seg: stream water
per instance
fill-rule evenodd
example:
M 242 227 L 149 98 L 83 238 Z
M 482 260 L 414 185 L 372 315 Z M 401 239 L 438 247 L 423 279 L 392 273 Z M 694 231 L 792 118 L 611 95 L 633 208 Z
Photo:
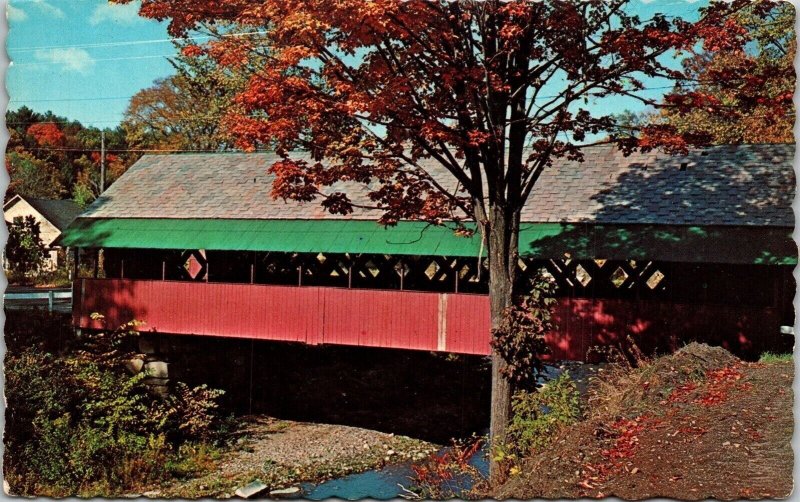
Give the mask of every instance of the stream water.
M 321 500 L 333 497 L 348 500 L 367 498 L 382 500 L 398 498 L 403 492 L 403 487 L 412 488 L 413 473 L 410 462 L 390 465 L 379 469 L 351 475 L 318 484 L 301 484 L 303 498 L 311 500 Z M 544 382 L 557 378 L 564 370 L 568 370 L 575 381 L 581 394 L 585 394 L 588 382 L 588 376 L 597 370 L 597 365 L 567 364 L 556 366 L 547 365 L 545 373 L 539 377 Z M 485 445 L 469 461 L 483 476 L 487 476 L 489 467 L 488 458 L 488 449 Z M 471 488 L 472 480 L 466 476 L 460 479 L 455 479 L 450 482 L 449 491 L 456 494 Z M 443 453 L 447 448 L 438 452 Z
M 302 497 L 309 500 L 321 500 L 333 497 L 348 500 L 368 498 L 379 500 L 385 500 L 398 498 L 404 492 L 403 488 L 412 488 L 413 473 L 411 467 L 411 462 L 389 465 L 377 470 L 368 471 L 321 483 L 317 485 L 311 484 L 301 484 Z M 476 468 L 483 476 L 488 475 L 488 451 L 485 446 L 470 458 L 469 464 Z M 471 488 L 473 480 L 467 476 L 448 481 L 447 490 L 456 494 Z M 438 452 L 443 454 L 446 448 Z

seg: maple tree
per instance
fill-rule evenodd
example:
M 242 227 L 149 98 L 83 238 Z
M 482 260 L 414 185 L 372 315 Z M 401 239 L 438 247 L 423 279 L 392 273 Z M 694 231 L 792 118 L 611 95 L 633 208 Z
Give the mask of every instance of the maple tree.
M 137 148 L 165 150 L 228 150 L 232 145 L 221 126 L 221 119 L 228 105 L 235 95 L 243 90 L 247 80 L 247 74 L 240 68 L 232 72 L 227 66 L 219 64 L 196 45 L 178 42 L 176 47 L 180 54 L 169 61 L 178 74 L 155 81 L 153 85 L 136 93 L 132 98 L 125 113 L 122 126 L 125 130 L 128 143 Z
M 687 73 L 666 63 L 678 53 L 688 54 L 705 47 L 718 51 L 745 46 L 747 38 L 732 16 L 750 2 L 713 3 L 695 23 L 658 14 L 647 20 L 626 11 L 627 0 L 548 1 L 538 2 L 391 0 L 240 0 L 225 2 L 186 0 L 142 0 L 140 15 L 169 22 L 168 32 L 176 37 L 210 25 L 265 29 L 267 34 L 255 41 L 245 37 L 220 37 L 187 53 L 204 54 L 233 69 L 248 66 L 248 54 L 261 54 L 260 65 L 232 102 L 223 123 L 242 149 L 273 148 L 283 158 L 272 166 L 274 196 L 304 201 L 318 200 L 332 213 L 348 214 L 355 208 L 347 194 L 330 187 L 341 180 L 364 183 L 385 225 L 411 218 L 436 223 L 473 221 L 488 249 L 492 328 L 497 330 L 516 299 L 520 212 L 543 171 L 559 157 L 583 160 L 582 148 L 598 140 L 617 143 L 625 150 L 660 147 L 677 152 L 704 140 L 706 135 L 684 134 L 669 125 L 646 125 L 639 134 L 622 133 L 614 117 L 591 103 L 622 94 L 653 104 L 641 94 L 649 78 L 684 79 Z M 510 384 L 503 374 L 507 362 L 493 350 L 491 438 L 503 439 L 508 420 Z M 692 100 L 698 94 L 674 92 L 668 105 L 685 109 L 700 105 Z M 427 171 L 423 160 L 434 160 L 448 176 Z M 300 149 L 311 152 L 310 162 L 293 158 L 291 152 Z
M 746 32 L 749 43 L 730 50 L 711 50 L 695 55 L 684 62 L 689 83 L 676 89 L 676 96 L 668 95 L 665 99 L 675 101 L 704 99 L 710 106 L 668 107 L 653 118 L 653 122 L 672 125 L 678 133 L 708 134 L 712 142 L 718 144 L 745 143 L 793 143 L 794 110 L 792 104 L 795 83 L 794 60 L 796 52 L 794 22 L 794 6 L 787 2 L 770 5 L 755 4 L 737 13 L 733 18 Z
M 63 146 L 66 136 L 56 124 L 47 122 L 42 123 L 37 123 L 33 124 L 28 128 L 27 133 L 33 137 L 38 145 L 43 146 L 50 146 L 54 147 Z

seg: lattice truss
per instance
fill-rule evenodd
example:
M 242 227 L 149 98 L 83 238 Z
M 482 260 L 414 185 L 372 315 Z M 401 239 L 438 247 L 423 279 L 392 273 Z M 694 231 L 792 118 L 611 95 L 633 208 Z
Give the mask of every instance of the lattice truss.
M 520 260 L 521 275 L 528 279 L 534 279 L 538 274 L 556 283 L 559 296 L 590 297 L 622 297 L 656 295 L 667 290 L 667 264 L 649 261 L 591 259 L 565 259 L 531 260 Z
M 156 253 L 144 251 L 114 253 L 116 266 L 108 266 L 111 277 L 118 277 L 121 272 L 121 259 L 125 260 L 125 277 L 142 278 L 226 282 L 388 289 L 403 289 L 429 291 L 486 293 L 488 289 L 488 259 L 417 256 L 287 253 L 222 252 L 195 250 L 187 250 L 182 252 Z M 667 263 L 648 261 L 589 259 L 525 259 L 519 259 L 519 278 L 521 288 L 540 277 L 556 282 L 558 296 L 591 297 L 657 297 L 667 290 L 673 270 Z
M 365 288 L 428 290 L 435 291 L 446 291 L 479 292 L 485 289 L 488 267 L 485 259 L 480 266 L 477 259 L 380 255 L 318 254 L 292 254 L 272 253 L 261 257 L 257 266 L 259 270 L 255 275 L 256 282 L 291 283 L 307 285 L 322 285 Z
M 382 255 L 312 254 L 269 253 L 255 257 L 253 278 L 254 282 L 387 289 L 405 289 L 439 291 L 484 292 L 488 290 L 488 259 Z M 656 295 L 666 289 L 667 265 L 651 261 L 587 259 L 580 260 L 566 258 L 545 260 L 519 259 L 519 277 L 521 282 L 528 283 L 540 276 L 555 281 L 559 296 L 609 296 Z

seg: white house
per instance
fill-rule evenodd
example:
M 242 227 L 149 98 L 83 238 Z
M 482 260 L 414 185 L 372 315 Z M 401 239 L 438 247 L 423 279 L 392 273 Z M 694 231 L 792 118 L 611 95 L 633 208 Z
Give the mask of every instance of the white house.
M 26 197 L 16 195 L 4 204 L 4 217 L 7 225 L 18 217 L 33 216 L 40 226 L 40 236 L 44 245 L 49 252 L 45 269 L 55 269 L 65 258 L 62 252 L 59 257 L 59 246 L 53 246 L 53 242 L 60 236 L 62 232 L 81 212 L 81 207 L 71 200 L 55 200 Z

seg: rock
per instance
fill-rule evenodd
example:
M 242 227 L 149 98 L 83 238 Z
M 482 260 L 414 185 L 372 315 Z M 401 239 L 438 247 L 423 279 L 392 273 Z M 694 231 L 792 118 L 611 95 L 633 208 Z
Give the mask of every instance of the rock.
M 631 474 L 635 474 L 639 472 L 639 468 L 638 467 L 634 467 L 630 472 Z
M 387 455 L 391 456 L 395 454 L 396 452 L 394 450 L 390 449 L 387 452 L 386 451 Z
M 142 496 L 149 498 L 156 498 L 160 496 L 161 492 L 158 490 L 151 490 L 153 491 L 148 491 L 143 493 Z
M 273 490 L 269 492 L 270 497 L 279 498 L 295 498 L 301 496 L 301 489 L 296 486 L 283 489 Z
M 140 358 L 133 358 L 123 363 L 126 370 L 135 375 L 139 373 L 142 369 L 144 365 L 144 360 Z
M 254 481 L 245 486 L 240 488 L 235 491 L 235 495 L 241 498 L 248 499 L 264 493 L 269 487 L 259 480 L 254 480 Z
M 144 370 L 148 376 L 156 378 L 168 378 L 169 374 L 168 369 L 168 362 L 154 360 L 148 362 L 144 364 Z

